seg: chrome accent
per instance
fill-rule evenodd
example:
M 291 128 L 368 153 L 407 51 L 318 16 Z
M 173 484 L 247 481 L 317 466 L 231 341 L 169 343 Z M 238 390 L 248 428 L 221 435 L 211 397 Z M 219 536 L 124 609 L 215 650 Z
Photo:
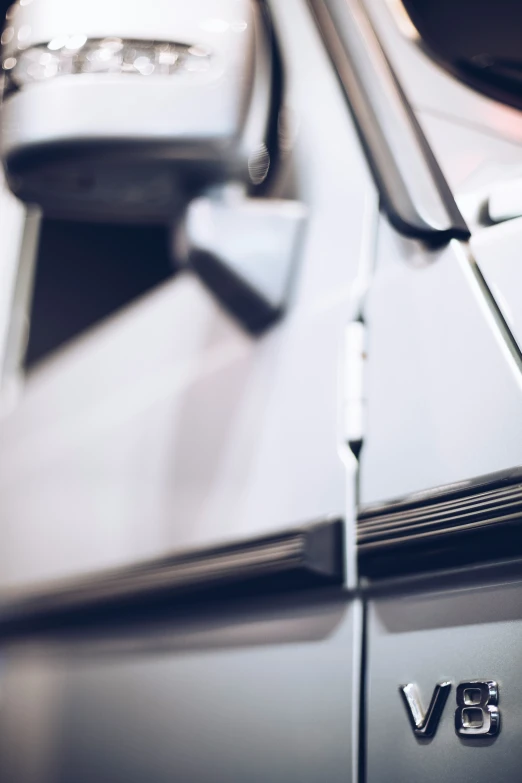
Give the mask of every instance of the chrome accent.
M 448 240 L 452 238 L 469 238 L 469 231 L 460 213 L 442 173 L 407 101 L 368 16 L 359 0 L 308 0 L 337 71 L 355 120 L 386 209 L 394 227 L 406 235 L 426 239 Z
M 300 587 L 341 584 L 344 578 L 343 537 L 343 524 L 340 520 L 329 519 L 282 532 L 219 546 L 187 551 L 130 566 L 40 585 L 30 589 L 3 594 L 0 604 L 0 637 L 45 624 L 65 615 L 73 622 L 81 622 L 83 615 L 90 616 L 96 610 L 120 612 L 122 607 L 131 604 L 142 607 L 167 601 L 169 607 L 180 601 L 184 603 L 193 595 L 207 595 L 214 601 L 224 589 L 227 595 L 235 589 L 240 596 L 253 590 L 257 593 L 281 591 Z
M 444 682 L 436 685 L 428 708 L 426 712 L 424 711 L 417 686 L 414 684 L 408 684 L 399 688 L 402 697 L 409 717 L 412 728 L 416 737 L 421 738 L 430 738 L 434 736 L 438 727 L 448 696 L 452 686 L 450 682 Z
M 20 50 L 16 55 L 11 53 L 3 59 L 2 67 L 6 80 L 6 93 L 21 89 L 28 85 L 62 76 L 77 74 L 124 74 L 149 77 L 198 74 L 209 70 L 211 63 L 211 54 L 209 48 L 172 42 L 123 39 L 118 37 L 94 38 L 88 40 L 86 36 L 74 35 L 61 37 L 44 44 L 34 45 Z
M 439 569 L 521 555 L 522 547 L 518 543 L 520 537 L 514 534 L 522 524 L 522 468 L 515 468 L 473 480 L 435 488 L 403 498 L 360 508 L 357 527 L 357 540 L 360 570 L 363 574 L 380 578 L 393 574 Z
M 465 738 L 482 738 L 496 736 L 500 730 L 500 713 L 498 708 L 499 690 L 497 682 L 490 680 L 477 680 L 458 683 L 456 694 L 457 698 L 457 708 L 455 712 L 455 730 L 458 736 Z
M 366 346 L 367 338 L 365 324 L 359 319 L 348 324 L 345 334 L 344 389 L 344 436 L 353 453 L 358 456 L 363 442 L 366 414 L 365 372 L 366 358 Z

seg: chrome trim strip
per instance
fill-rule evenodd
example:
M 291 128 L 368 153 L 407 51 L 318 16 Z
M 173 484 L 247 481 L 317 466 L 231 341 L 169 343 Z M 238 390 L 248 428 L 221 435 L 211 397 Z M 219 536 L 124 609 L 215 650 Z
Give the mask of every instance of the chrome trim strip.
M 452 238 L 465 239 L 469 237 L 469 232 L 424 135 L 407 101 L 368 16 L 359 0 L 308 0 L 345 92 L 389 219 L 396 229 L 405 235 L 435 242 L 447 241 Z
M 119 610 L 125 605 L 162 601 L 173 605 L 181 598 L 185 601 L 192 595 L 216 597 L 223 588 L 241 593 L 253 588 L 256 594 L 315 585 L 342 584 L 344 577 L 343 544 L 343 523 L 338 520 L 326 520 L 281 533 L 216 547 L 193 550 L 160 559 L 33 588 L 4 594 L 0 600 L 0 635 L 14 626 L 30 627 L 32 623 L 40 624 L 53 617 L 74 614 L 76 622 L 84 611 Z
M 522 469 L 518 468 L 467 482 L 434 489 L 408 497 L 362 508 L 359 513 L 357 527 L 357 542 L 360 570 L 363 575 L 378 578 L 401 574 L 443 569 L 522 555 Z
M 128 39 L 116 37 L 90 38 L 84 35 L 73 34 L 61 36 L 51 41 L 36 43 L 13 50 L 12 45 L 1 49 L 2 64 L 1 68 L 5 81 L 5 96 L 31 85 L 70 75 L 112 76 L 117 75 L 151 77 L 189 77 L 210 71 L 212 67 L 212 52 L 206 47 L 177 42 L 140 39 Z

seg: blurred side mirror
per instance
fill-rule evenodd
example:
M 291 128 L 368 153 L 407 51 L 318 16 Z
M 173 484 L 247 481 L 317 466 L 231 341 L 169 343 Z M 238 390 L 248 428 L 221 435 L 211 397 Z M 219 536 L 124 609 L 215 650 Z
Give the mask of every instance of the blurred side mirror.
M 277 99 L 273 86 L 274 58 L 262 3 L 251 0 L 149 0 L 145 6 L 123 0 L 91 0 L 79 3 L 68 0 L 41 0 L 31 3 L 21 1 L 10 8 L 1 39 L 4 86 L 1 119 L 1 150 L 9 185 L 21 200 L 39 204 L 47 214 L 95 219 L 169 218 L 175 210 L 210 185 L 237 179 L 255 188 L 266 177 L 271 158 L 270 135 Z

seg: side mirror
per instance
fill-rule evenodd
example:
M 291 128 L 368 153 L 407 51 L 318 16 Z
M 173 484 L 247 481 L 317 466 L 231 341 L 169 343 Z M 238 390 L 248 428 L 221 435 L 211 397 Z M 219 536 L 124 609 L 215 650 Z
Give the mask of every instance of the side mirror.
M 47 214 L 95 219 L 143 218 L 169 218 L 174 210 L 210 185 L 238 179 L 254 187 L 267 176 L 271 155 L 270 133 L 278 97 L 273 91 L 274 62 L 270 34 L 260 3 L 247 0 L 150 0 L 144 5 L 121 0 L 91 0 L 79 3 L 68 0 L 21 1 L 11 7 L 1 40 L 4 90 L 1 118 L 1 149 L 9 185 L 21 200 L 39 204 Z
M 266 186 L 276 162 L 278 150 L 278 122 L 282 93 L 280 59 L 265 0 L 149 0 L 145 7 L 125 0 L 91 0 L 79 3 L 68 0 L 19 0 L 10 10 L 2 35 L 3 103 L 0 118 L 1 152 L 9 186 L 22 201 L 39 205 L 46 216 L 99 221 L 161 221 L 186 226 L 187 262 L 225 307 L 248 331 L 258 334 L 276 321 L 284 310 L 303 209 L 266 198 Z M 242 194 L 242 205 L 224 196 L 232 183 Z

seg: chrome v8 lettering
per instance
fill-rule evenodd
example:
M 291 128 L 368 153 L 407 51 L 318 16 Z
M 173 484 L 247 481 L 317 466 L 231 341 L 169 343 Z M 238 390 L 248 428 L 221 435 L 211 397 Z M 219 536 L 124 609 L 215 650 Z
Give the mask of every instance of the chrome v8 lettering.
M 458 685 L 456 691 L 457 708 L 455 712 L 455 731 L 461 738 L 480 738 L 496 736 L 500 729 L 500 713 L 498 708 L 499 690 L 496 682 L 490 680 L 465 681 Z M 399 687 L 415 736 L 421 738 L 429 738 L 434 736 L 452 686 L 450 682 L 436 684 L 428 709 L 424 711 L 417 687 L 414 683 Z
M 436 731 L 451 688 L 451 683 L 447 682 L 436 684 L 427 712 L 424 712 L 417 687 L 415 684 L 409 684 L 401 687 L 400 692 L 403 697 L 410 720 L 415 736 L 428 738 L 434 736 Z
M 474 681 L 461 683 L 457 687 L 457 709 L 455 713 L 455 729 L 458 735 L 464 737 L 488 737 L 495 736 L 500 731 L 500 713 L 498 707 L 498 684 L 494 681 Z

